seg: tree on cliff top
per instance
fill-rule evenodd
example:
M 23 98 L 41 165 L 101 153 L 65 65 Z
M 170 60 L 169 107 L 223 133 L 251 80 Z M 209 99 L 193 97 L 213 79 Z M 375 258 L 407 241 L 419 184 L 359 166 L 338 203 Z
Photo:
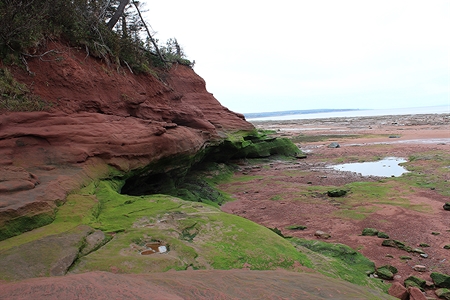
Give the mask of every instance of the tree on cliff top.
M 163 66 L 169 60 L 165 54 L 167 47 L 162 47 L 161 53 L 156 41 L 152 36 L 140 13 L 138 1 L 122 0 L 0 0 L 0 59 L 5 60 L 16 58 L 25 58 L 39 51 L 47 39 L 62 38 L 69 41 L 73 45 L 85 47 L 89 55 L 101 58 L 108 63 L 117 63 L 126 65 L 136 72 L 147 72 L 153 67 Z M 173 53 L 169 54 L 171 61 L 191 65 L 183 56 L 173 59 Z M 148 38 L 142 39 L 144 29 L 146 29 Z

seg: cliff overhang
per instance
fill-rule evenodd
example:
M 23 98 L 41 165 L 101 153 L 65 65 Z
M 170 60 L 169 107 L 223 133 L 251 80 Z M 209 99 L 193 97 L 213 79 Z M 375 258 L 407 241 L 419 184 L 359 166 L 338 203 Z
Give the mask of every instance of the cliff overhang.
M 27 60 L 27 71 L 17 66 L 10 69 L 17 81 L 27 86 L 33 94 L 51 104 L 47 111 L 19 112 L 3 111 L 0 117 L 0 185 L 0 225 L 3 239 L 51 222 L 58 205 L 64 202 L 68 194 L 96 180 L 118 176 L 133 176 L 144 177 L 150 174 L 176 174 L 181 177 L 196 163 L 206 160 L 222 161 L 232 157 L 263 156 L 280 151 L 279 146 L 262 146 L 264 140 L 241 114 L 235 113 L 222 106 L 206 88 L 205 81 L 188 66 L 176 64 L 169 69 L 159 70 L 152 75 L 136 75 L 126 68 L 109 65 L 100 59 L 87 56 L 82 49 L 68 46 L 60 42 L 49 42 L 44 52 L 52 51 L 51 57 L 44 59 L 38 55 Z M 290 148 L 289 153 L 297 150 Z

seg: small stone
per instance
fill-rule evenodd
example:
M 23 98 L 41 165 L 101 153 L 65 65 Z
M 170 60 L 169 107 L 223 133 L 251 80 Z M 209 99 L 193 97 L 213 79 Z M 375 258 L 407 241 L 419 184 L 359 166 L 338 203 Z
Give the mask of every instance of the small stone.
M 420 265 L 416 265 L 412 268 L 416 271 L 421 272 L 426 272 L 427 270 L 426 266 Z
M 425 252 L 424 251 L 418 248 L 415 248 L 411 251 L 415 253 L 424 254 Z
M 298 153 L 297 153 L 295 157 L 298 159 L 303 159 L 307 158 L 307 155 L 302 152 Z
M 399 258 L 402 260 L 411 260 L 413 259 L 409 256 L 400 256 Z
M 419 255 L 423 258 L 428 258 L 428 254 L 422 253 Z
M 314 235 L 317 237 L 325 239 L 329 239 L 331 236 L 330 234 L 323 231 L 317 230 L 319 231 L 316 231 Z
M 339 143 L 335 142 L 333 142 L 329 144 L 328 147 L 329 148 L 340 148 L 340 147 Z
M 394 280 L 399 280 L 403 277 L 402 276 L 397 274 L 398 275 L 394 275 Z

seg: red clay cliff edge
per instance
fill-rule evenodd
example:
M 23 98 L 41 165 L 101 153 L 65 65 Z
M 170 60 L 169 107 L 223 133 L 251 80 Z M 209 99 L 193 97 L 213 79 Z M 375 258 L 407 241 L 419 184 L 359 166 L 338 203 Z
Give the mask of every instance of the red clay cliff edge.
M 125 172 L 147 165 L 162 158 L 182 154 L 192 155 L 207 144 L 218 140 L 228 132 L 253 129 L 253 125 L 245 121 L 244 117 L 225 108 L 206 89 L 205 82 L 189 67 L 177 64 L 166 71 L 161 71 L 156 75 L 134 75 L 129 69 L 107 64 L 101 60 L 90 57 L 81 49 L 70 47 L 58 42 L 48 43 L 48 50 L 53 50 L 48 56 L 28 58 L 29 73 L 22 68 L 12 68 L 15 78 L 28 86 L 33 93 L 52 103 L 52 107 L 46 112 L 1 112 L 0 119 L 0 226 L 21 216 L 30 216 L 52 211 L 56 203 L 64 201 L 68 192 L 79 187 L 92 178 L 102 177 L 110 165 Z

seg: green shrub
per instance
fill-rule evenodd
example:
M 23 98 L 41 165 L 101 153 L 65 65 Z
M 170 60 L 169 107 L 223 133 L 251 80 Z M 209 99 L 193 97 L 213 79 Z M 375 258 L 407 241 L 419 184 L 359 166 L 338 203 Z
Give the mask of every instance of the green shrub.
M 129 68 L 135 73 L 153 73 L 151 68 L 165 66 L 166 62 L 183 64 L 190 66 L 194 65 L 185 56 L 175 39 L 170 39 L 165 47 L 158 46 L 163 49 L 162 54 L 166 56 L 163 59 L 158 55 L 154 45 L 148 40 L 142 39 L 140 32 L 144 25 L 134 10 L 128 11 L 124 14 L 126 21 L 121 24 L 128 24 L 122 29 L 119 25 L 112 30 L 107 27 L 107 22 L 116 9 L 116 1 L 88 1 L 76 0 L 72 1 L 60 0 L 5 0 L 0 2 L 0 59 L 4 60 L 11 56 L 15 56 L 17 61 L 32 49 L 39 54 L 39 48 L 44 48 L 47 39 L 64 39 L 74 46 L 80 46 L 86 49 L 89 55 L 103 59 L 107 64 L 112 63 Z M 172 51 L 175 44 L 181 51 Z
M 50 108 L 52 104 L 31 93 L 27 86 L 16 81 L 12 75 L 8 68 L 0 68 L 0 110 L 4 109 L 10 111 L 41 111 Z

